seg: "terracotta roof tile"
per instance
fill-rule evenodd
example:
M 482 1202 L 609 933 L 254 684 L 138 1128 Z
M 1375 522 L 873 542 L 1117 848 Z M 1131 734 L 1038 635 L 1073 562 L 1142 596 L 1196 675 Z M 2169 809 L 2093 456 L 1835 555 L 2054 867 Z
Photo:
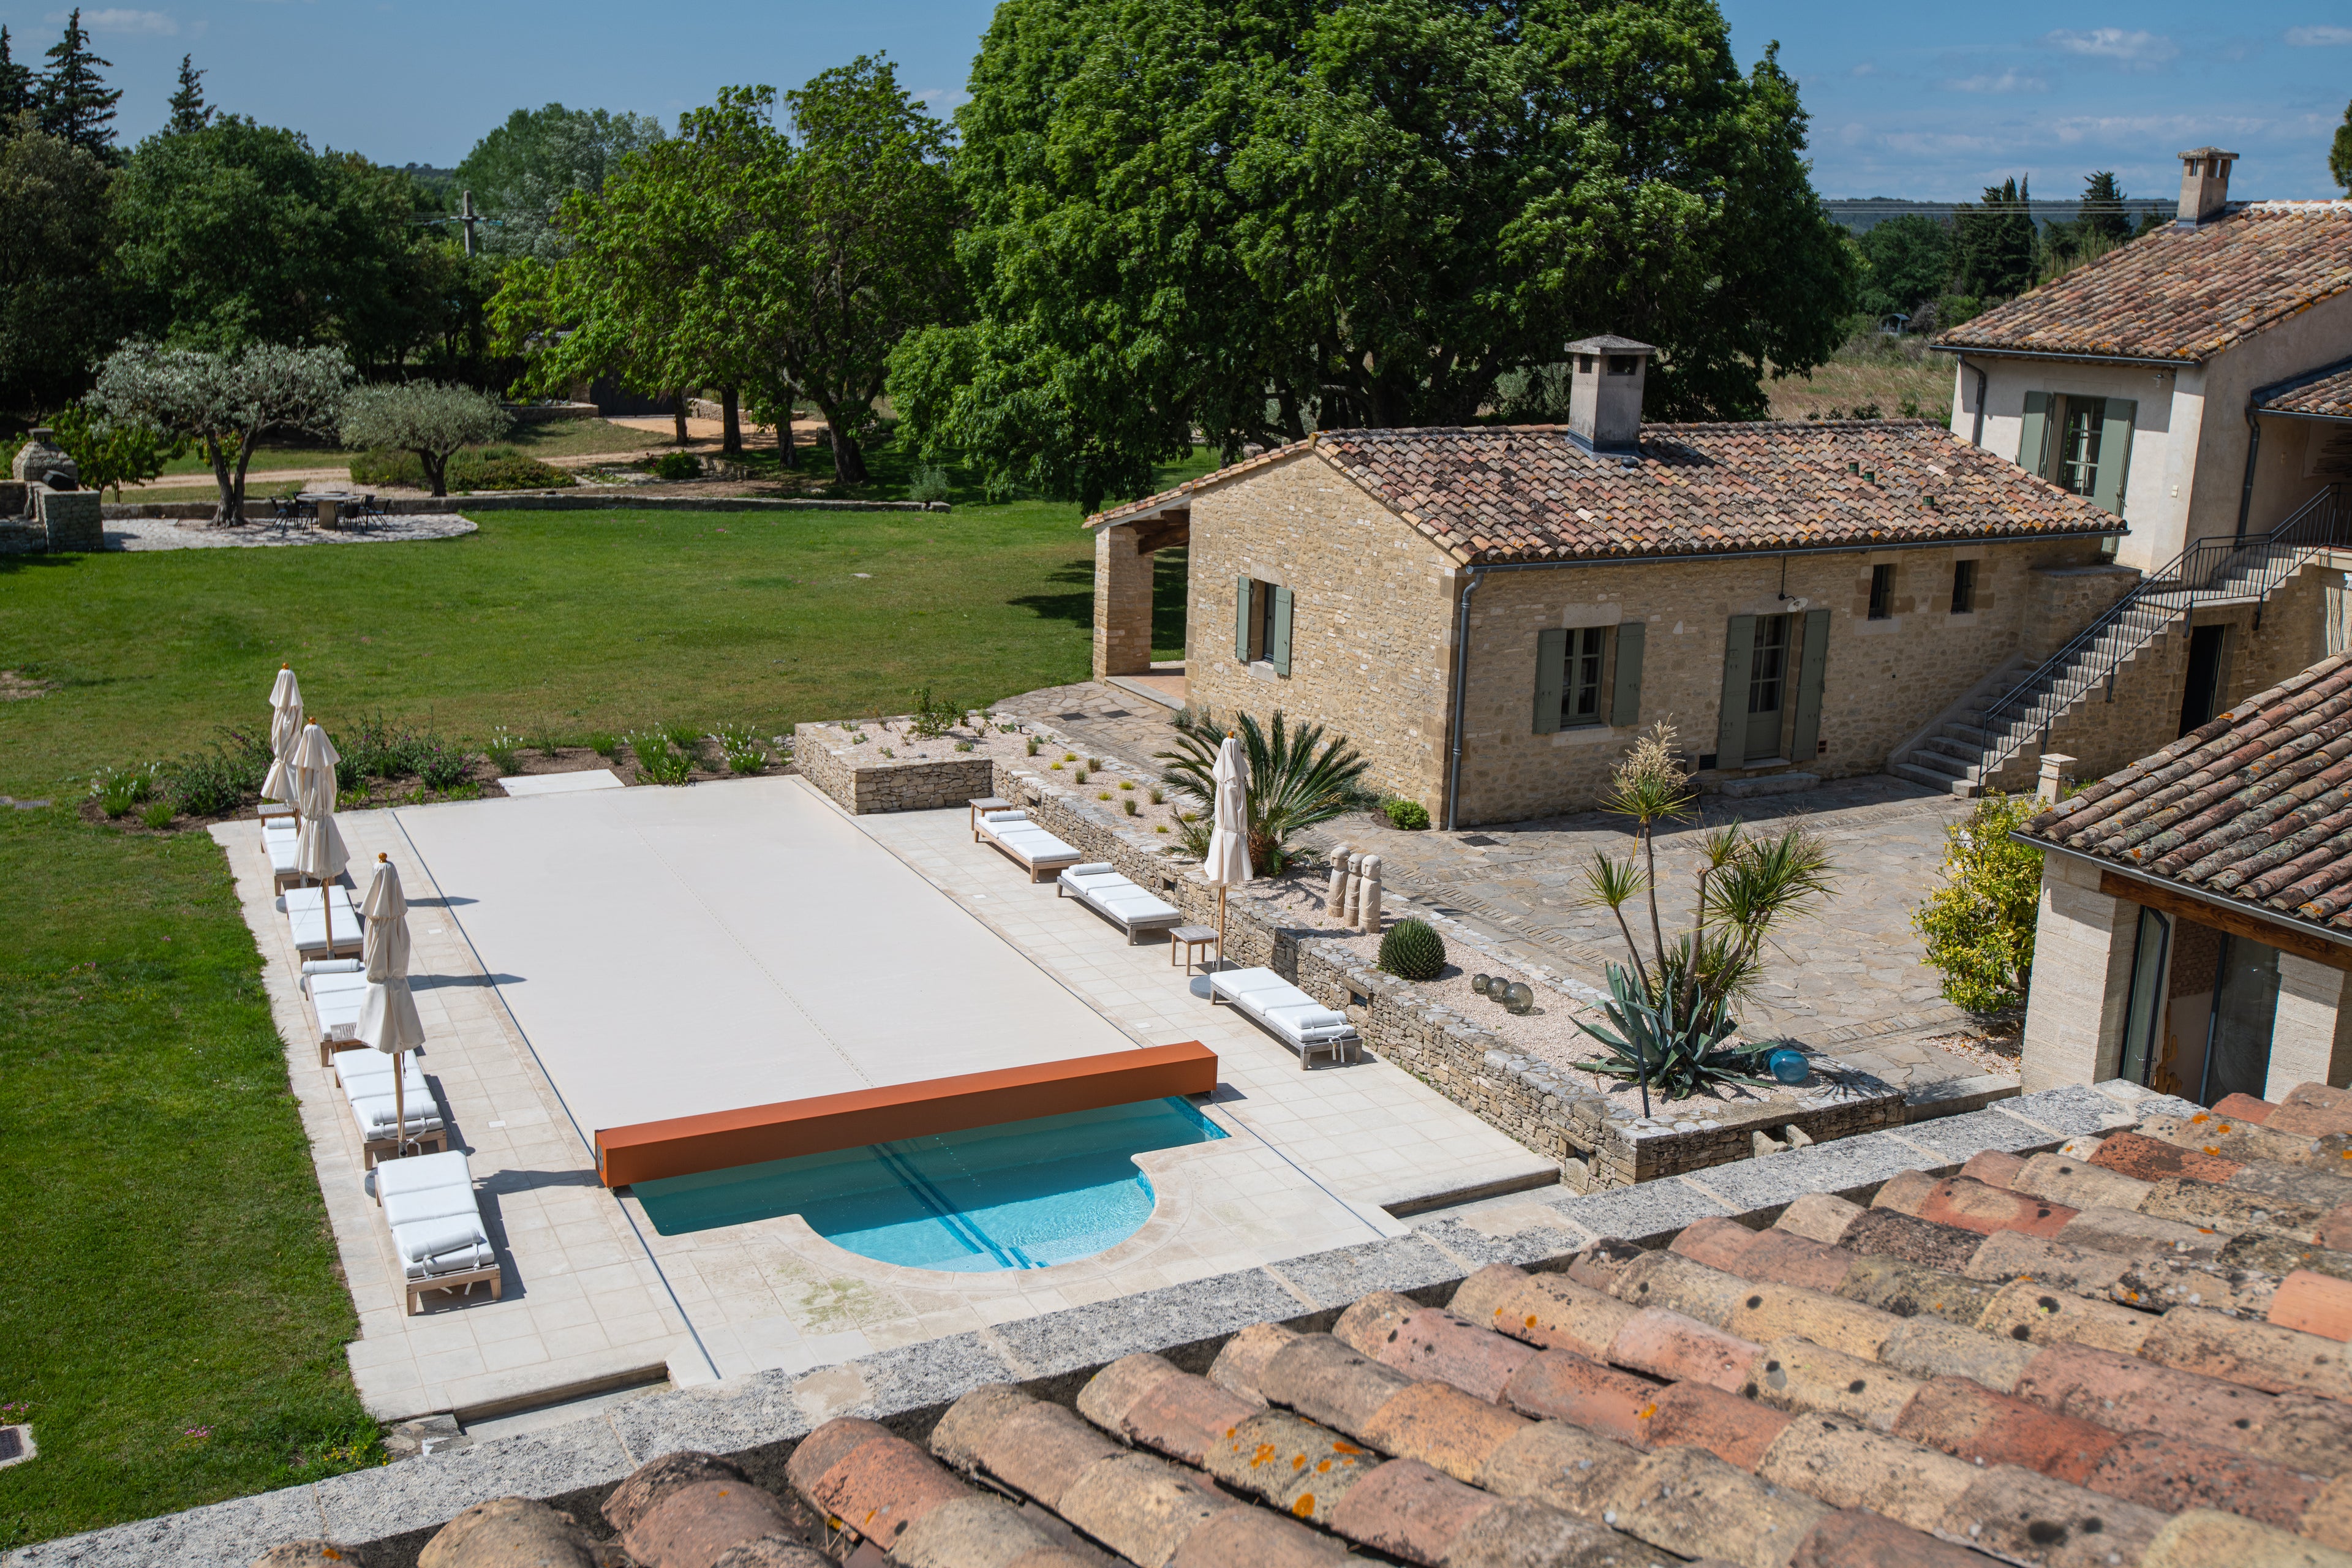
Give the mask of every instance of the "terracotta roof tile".
M 2254 906 L 2270 918 L 2352 932 L 2352 657 L 2337 655 L 2238 705 L 2154 754 L 2093 784 L 2076 796 L 2029 820 L 2024 836 L 2202 892 Z
M 2200 228 L 2159 228 L 1941 335 L 1938 347 L 2199 362 L 2313 304 L 2352 289 L 2352 202 L 2255 202 Z
M 1594 560 L 2099 533 L 2122 530 L 2117 518 L 1968 443 L 1930 420 L 1659 425 L 1644 426 L 1638 458 L 1591 452 L 1558 426 L 1328 432 L 1090 519 L 1089 527 L 1152 515 L 1278 460 L 1309 453 L 1332 466 L 1463 563 Z
M 2260 400 L 2259 406 L 2268 412 L 2307 416 L 2352 420 L 2352 361 L 2347 361 L 2276 389 Z

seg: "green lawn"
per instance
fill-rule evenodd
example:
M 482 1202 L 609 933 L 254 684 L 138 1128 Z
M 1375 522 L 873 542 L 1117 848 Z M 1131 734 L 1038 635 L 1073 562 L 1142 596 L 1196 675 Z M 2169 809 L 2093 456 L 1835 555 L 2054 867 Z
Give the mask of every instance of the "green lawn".
M 1087 673 L 1092 552 L 1073 506 L 1020 502 L 938 513 L 487 513 L 476 536 L 433 543 L 0 558 L 0 667 L 57 683 L 49 696 L 0 703 L 0 793 L 58 803 L 0 815 L 0 1175 L 12 1268 L 0 1294 L 0 1405 L 28 1405 L 42 1457 L 0 1473 L 0 1548 L 313 1478 L 368 1458 L 352 1444 L 364 1425 L 338 1348 L 353 1331 L 247 932 L 217 848 L 201 833 L 151 837 L 83 824 L 71 809 L 95 767 L 178 754 L 228 723 L 259 721 L 277 665 L 295 662 L 310 710 L 331 729 L 378 710 L 456 738 L 548 725 L 567 735 L 664 719 L 752 721 L 779 734 L 798 720 L 903 710 L 915 686 L 975 704 Z M 900 466 L 877 463 L 877 483 L 902 483 Z
M 672 445 L 668 430 L 643 430 L 591 418 L 553 420 L 516 426 L 499 443 L 537 458 L 608 453 L 629 454 Z M 269 438 L 257 447 L 248 466 L 248 477 L 283 469 L 324 467 L 349 461 L 351 451 L 336 444 L 313 440 Z M 165 466 L 165 476 L 210 474 L 210 466 L 199 450 L 189 453 Z

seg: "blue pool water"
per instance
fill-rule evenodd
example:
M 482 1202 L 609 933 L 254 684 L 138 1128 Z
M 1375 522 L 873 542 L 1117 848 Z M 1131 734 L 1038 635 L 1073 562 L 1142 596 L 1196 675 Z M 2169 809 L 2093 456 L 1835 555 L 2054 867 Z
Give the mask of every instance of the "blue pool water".
M 1227 1134 L 1183 1099 L 1171 1098 L 637 1184 L 633 1188 L 658 1232 L 670 1236 L 796 1213 L 835 1245 L 870 1258 L 913 1268 L 961 1271 L 1040 1268 L 1091 1256 L 1130 1236 L 1149 1218 L 1155 1202 L 1151 1185 L 1131 1159 L 1137 1153 L 1219 1140 Z

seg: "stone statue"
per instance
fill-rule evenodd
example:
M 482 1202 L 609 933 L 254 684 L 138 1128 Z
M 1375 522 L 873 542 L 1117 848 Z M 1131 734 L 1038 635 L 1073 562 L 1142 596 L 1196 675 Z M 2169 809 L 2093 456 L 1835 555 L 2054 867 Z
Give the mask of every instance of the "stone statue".
M 1358 922 L 1360 885 L 1360 864 L 1364 856 L 1351 854 L 1347 860 L 1348 870 L 1344 889 L 1340 921 L 1343 926 L 1354 927 Z
M 1343 844 L 1334 847 L 1330 858 L 1330 872 L 1326 907 L 1326 914 L 1337 918 L 1342 911 L 1349 849 Z
M 1381 932 L 1382 893 L 1381 858 L 1374 854 L 1363 858 L 1358 899 L 1359 910 L 1358 927 L 1366 934 L 1377 935 Z

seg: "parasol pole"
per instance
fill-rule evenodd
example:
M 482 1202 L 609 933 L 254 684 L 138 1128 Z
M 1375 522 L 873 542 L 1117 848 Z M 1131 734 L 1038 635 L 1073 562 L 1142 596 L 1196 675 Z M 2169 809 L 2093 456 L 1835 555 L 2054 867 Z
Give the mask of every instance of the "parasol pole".
M 331 962 L 335 957 L 331 926 L 331 884 L 329 879 L 323 877 L 320 883 L 322 921 L 325 936 L 325 958 Z M 395 1074 L 395 1096 L 397 1101 L 398 1089 L 398 1078 Z M 333 789 L 331 766 L 329 790 Z

